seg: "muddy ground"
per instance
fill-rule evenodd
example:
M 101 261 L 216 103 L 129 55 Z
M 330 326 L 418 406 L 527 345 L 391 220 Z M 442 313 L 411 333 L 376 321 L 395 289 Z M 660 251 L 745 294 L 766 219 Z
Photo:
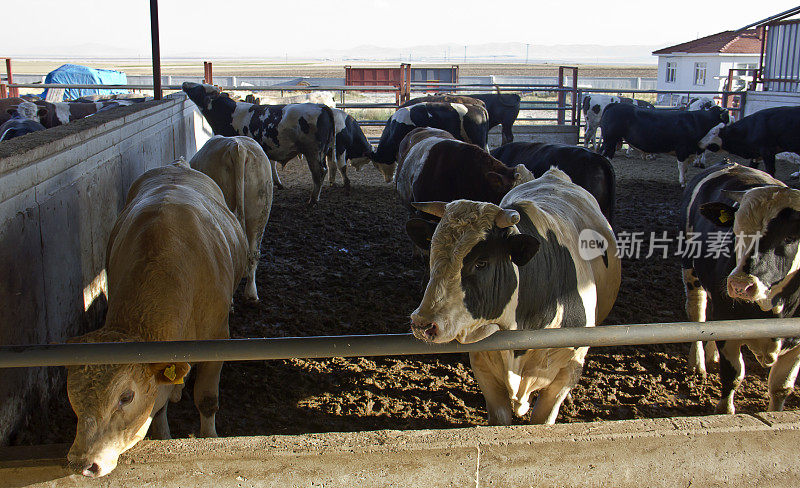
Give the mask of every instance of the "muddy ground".
M 278 190 L 262 247 L 263 256 L 258 271 L 259 305 L 242 305 L 240 288 L 229 320 L 233 338 L 398 333 L 408 332 L 408 316 L 422 297 L 423 264 L 411 257 L 411 246 L 404 232 L 405 213 L 392 190 L 371 166 L 352 174 L 352 195 L 346 196 L 341 186 L 325 187 L 318 207 L 312 210 L 305 208 L 311 185 L 308 169 L 294 160 L 280 174 L 287 189 Z M 236 362 L 225 364 L 221 382 L 221 408 L 217 418 L 217 430 L 223 436 L 393 429 L 434 429 L 487 424 L 484 402 L 464 354 L 426 356 Z M 712 366 L 707 381 L 687 374 L 687 344 L 630 347 L 611 347 L 590 349 L 581 382 L 573 392 L 574 401 L 561 409 L 557 422 L 574 422 L 712 414 L 720 392 L 716 366 Z M 620 155 L 614 161 L 618 180 L 616 231 L 674 232 L 680 192 L 674 158 L 665 155 L 652 162 Z M 622 287 L 607 324 L 647 323 L 685 320 L 679 260 L 674 258 L 624 259 Z M 21 429 L 12 441 L 17 444 L 71 442 L 76 423 L 63 390 L 47 408 L 48 416 Z M 764 411 L 767 406 L 766 371 L 747 353 L 747 376 L 735 400 L 738 412 Z M 190 400 L 191 377 L 181 402 L 169 406 L 169 418 L 174 437 L 193 436 L 199 427 L 198 416 Z M 785 180 L 792 167 L 780 162 L 778 176 Z M 788 401 L 787 409 L 797 409 L 800 403 L 795 396 Z

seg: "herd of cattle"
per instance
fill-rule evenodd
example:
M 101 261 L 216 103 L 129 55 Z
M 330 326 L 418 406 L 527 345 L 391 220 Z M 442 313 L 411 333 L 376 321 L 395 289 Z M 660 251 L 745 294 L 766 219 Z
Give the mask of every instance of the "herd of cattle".
M 659 110 L 629 99 L 591 95 L 582 101 L 592 144 L 598 125 L 603 134 L 602 154 L 577 146 L 512 141 L 511 126 L 519 111 L 520 97 L 506 94 L 428 96 L 408 102 L 388 120 L 375 150 L 351 115 L 321 103 L 265 105 L 234 100 L 214 86 L 187 82 L 182 87 L 216 133 L 192 158 L 146 172 L 134 182 L 109 239 L 107 251 L 108 311 L 104 327 L 72 340 L 84 342 L 228 339 L 228 312 L 239 280 L 246 277 L 245 299 L 258 300 L 255 280 L 261 241 L 270 213 L 274 188 L 282 188 L 275 165 L 303 155 L 315 183 L 308 203 L 317 204 L 326 172 L 341 172 L 348 190 L 347 164 L 358 168 L 370 162 L 396 187 L 398 198 L 410 215 L 405 227 L 415 252 L 427 256 L 429 276 L 422 300 L 410 317 L 412 333 L 420 340 L 437 343 L 478 341 L 500 330 L 599 326 L 613 308 L 621 282 L 621 265 L 614 232 L 615 173 L 609 160 L 622 141 L 646 153 L 674 153 L 682 165 L 680 183 L 685 187 L 680 214 L 680 230 L 697 234 L 704 247 L 719 233 L 734 234 L 726 244 L 730 258 L 686 257 L 682 262 L 687 314 L 692 321 L 794 316 L 800 303 L 800 192 L 773 178 L 775 153 L 800 151 L 800 107 L 763 110 L 731 124 L 727 110 L 702 101 L 687 110 Z M 118 456 L 147 435 L 168 438 L 167 404 L 180 398 L 188 362 L 69 367 L 67 395 L 78 418 L 76 437 L 68 456 L 71 466 L 88 477 L 104 476 L 116 467 Z M 588 347 L 474 352 L 469 359 L 486 403 L 489 423 L 504 425 L 530 411 L 534 423 L 554 423 L 561 404 L 579 380 Z M 704 375 L 706 361 L 719 360 L 723 394 L 716 411 L 734 413 L 734 393 L 744 376 L 741 346 L 748 346 L 764 366 L 769 367 L 769 410 L 781 410 L 800 369 L 800 345 L 792 338 L 694 344 L 689 367 Z M 200 436 L 214 436 L 221 362 L 198 364 L 193 398 L 201 419 Z M 765 162 L 767 172 L 726 161 L 705 170 L 686 185 L 684 174 L 688 159 L 706 151 L 725 151 Z M 21 101 L 13 105 L 12 131 L 16 124 L 70 119 L 62 106 Z M 609 243 L 602 253 L 586 260 L 580 249 L 586 231 Z M 504 145 L 488 152 L 488 130 L 502 124 Z M 105 102 L 87 102 L 102 110 Z

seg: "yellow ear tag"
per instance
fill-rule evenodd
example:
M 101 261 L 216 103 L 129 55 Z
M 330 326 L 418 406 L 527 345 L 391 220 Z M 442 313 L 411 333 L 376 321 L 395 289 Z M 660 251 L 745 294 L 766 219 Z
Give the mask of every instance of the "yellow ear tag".
M 729 221 L 731 217 L 728 210 L 724 209 L 723 208 L 720 212 L 719 216 L 719 220 L 721 223 L 725 223 Z
M 174 364 L 172 364 L 163 370 L 163 375 L 172 382 L 174 382 L 177 376 L 176 372 L 176 368 Z

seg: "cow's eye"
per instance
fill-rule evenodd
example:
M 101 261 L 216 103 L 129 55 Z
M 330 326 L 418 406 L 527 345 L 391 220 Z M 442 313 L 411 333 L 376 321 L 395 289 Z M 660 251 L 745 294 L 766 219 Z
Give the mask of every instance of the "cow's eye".
M 480 269 L 483 268 L 487 265 L 487 261 L 482 259 L 481 260 L 477 260 L 474 265 L 475 270 L 476 269 Z
M 121 394 L 119 401 L 119 407 L 123 407 L 131 403 L 134 398 L 134 392 L 130 390 L 129 390 Z

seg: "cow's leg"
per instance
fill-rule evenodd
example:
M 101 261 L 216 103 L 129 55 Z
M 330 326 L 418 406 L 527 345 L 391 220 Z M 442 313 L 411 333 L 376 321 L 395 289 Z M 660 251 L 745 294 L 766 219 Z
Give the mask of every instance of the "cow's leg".
M 703 151 L 698 159 L 696 157 L 692 165 L 697 168 L 705 168 L 706 166 L 706 161 L 709 151 Z
M 339 170 L 342 174 L 343 181 L 344 183 L 345 195 L 349 195 L 350 193 L 351 186 L 349 178 L 347 174 L 347 166 L 346 151 L 344 151 L 339 158 L 337 165 Z
M 219 407 L 219 403 L 218 399 L 220 374 L 224 362 L 206 362 L 198 364 L 193 393 L 195 405 L 200 415 L 201 424 L 200 433 L 200 437 L 217 437 L 215 425 L 215 417 Z
M 327 169 L 323 154 L 313 154 L 311 155 L 306 155 L 306 159 L 311 173 L 314 186 L 308 202 L 311 207 L 319 201 L 322 185 Z
M 270 161 L 272 176 L 273 184 L 275 188 L 282 189 L 284 188 L 278 174 L 277 167 L 277 163 L 274 159 L 270 159 Z
M 682 276 L 686 295 L 685 309 L 689 320 L 693 322 L 706 322 L 707 293 L 696 276 L 692 268 L 682 269 Z M 705 378 L 707 374 L 703 343 L 702 341 L 697 341 L 692 343 L 689 358 L 689 368 L 690 372 L 698 373 Z M 710 346 L 714 343 L 707 344 Z
M 720 375 L 722 396 L 716 407 L 716 413 L 735 414 L 734 397 L 735 392 L 745 375 L 745 367 L 741 351 L 742 341 L 721 341 L 718 345 L 720 348 Z
M 685 188 L 686 184 L 686 173 L 688 169 L 689 164 L 693 161 L 695 157 L 694 154 L 686 157 L 682 160 L 679 158 L 677 162 L 678 164 L 679 178 L 679 183 L 682 188 Z
M 513 122 L 509 123 L 502 123 L 502 146 L 508 143 L 513 142 Z
M 513 414 L 511 404 L 506 386 L 497 377 L 492 371 L 490 354 L 502 354 L 497 352 L 477 352 L 469 354 L 470 362 L 477 382 L 485 399 L 489 425 L 510 425 L 512 420 Z
M 775 174 L 776 169 L 775 152 L 765 152 L 762 154 L 763 162 L 764 160 L 765 171 L 772 176 L 776 175 Z
M 251 301 L 258 302 L 259 300 L 256 283 L 256 273 L 258 264 L 261 256 L 260 251 L 260 246 L 263 236 L 263 228 L 257 235 L 253 236 L 248 235 L 248 268 L 247 283 L 245 291 L 245 298 Z
M 584 347 L 576 349 L 574 358 L 570 360 L 566 366 L 561 369 L 553 380 L 548 386 L 540 391 L 532 410 L 531 417 L 532 424 L 554 424 L 560 409 L 561 404 L 579 380 L 582 371 L 584 359 L 588 351 L 588 347 Z
M 794 385 L 800 369 L 800 344 L 781 354 L 770 370 L 768 382 L 769 386 L 769 394 L 770 398 L 768 411 L 783 411 L 785 401 L 794 389 Z
M 169 402 L 165 402 L 163 406 L 153 417 L 149 430 L 149 437 L 152 439 L 157 439 L 162 440 L 171 439 L 171 435 L 168 423 L 167 414 L 167 409 Z
M 330 186 L 334 186 L 336 177 L 337 169 L 337 162 L 334 154 L 333 156 L 329 156 L 325 158 L 329 174 L 329 182 Z

